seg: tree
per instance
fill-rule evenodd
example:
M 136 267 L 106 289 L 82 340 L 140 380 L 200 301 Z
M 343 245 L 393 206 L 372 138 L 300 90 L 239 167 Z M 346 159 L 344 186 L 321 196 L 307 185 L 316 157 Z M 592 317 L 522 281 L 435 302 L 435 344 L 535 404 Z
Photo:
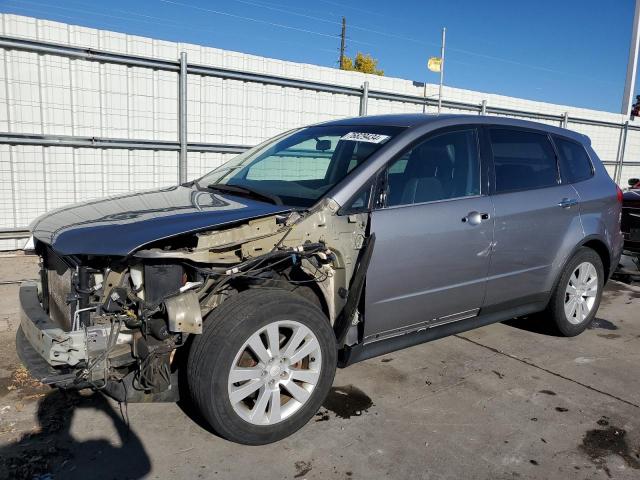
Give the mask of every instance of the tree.
M 384 70 L 378 69 L 378 60 L 373 58 L 370 54 L 365 54 L 358 52 L 355 57 L 355 59 L 345 56 L 342 69 L 344 70 L 353 71 L 377 75 L 384 76 Z

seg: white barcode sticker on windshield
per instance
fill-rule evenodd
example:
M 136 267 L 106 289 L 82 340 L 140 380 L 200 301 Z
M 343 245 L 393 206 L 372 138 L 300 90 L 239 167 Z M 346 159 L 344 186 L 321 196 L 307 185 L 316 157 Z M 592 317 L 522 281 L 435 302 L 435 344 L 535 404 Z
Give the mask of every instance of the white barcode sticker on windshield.
M 350 132 L 343 136 L 342 136 L 340 140 L 351 141 L 374 143 L 378 144 L 390 138 L 388 135 L 379 134 L 363 132 Z

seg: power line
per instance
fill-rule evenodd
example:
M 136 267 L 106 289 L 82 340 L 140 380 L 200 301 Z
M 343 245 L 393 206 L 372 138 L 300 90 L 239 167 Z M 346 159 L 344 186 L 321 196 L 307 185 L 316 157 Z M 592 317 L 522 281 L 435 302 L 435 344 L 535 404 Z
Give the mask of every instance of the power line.
M 66 15 L 59 13 L 52 12 L 40 10 L 36 8 L 28 7 L 23 7 L 19 5 L 11 6 L 13 11 L 21 11 L 27 15 L 33 15 L 35 11 L 35 13 L 39 13 L 48 16 L 49 18 L 62 19 L 67 19 L 64 21 L 77 21 L 79 17 L 70 15 Z M 102 25 L 114 27 L 114 31 L 122 26 L 117 24 L 106 22 Z M 26 3 L 21 1 L 18 3 Z M 10 13 L 9 11 L 4 13 Z M 11 0 L 5 0 L 8 1 L 13 1 Z
M 99 13 L 92 10 L 87 10 L 76 8 L 64 7 L 56 5 L 45 4 L 26 0 L 8 0 L 8 2 L 18 3 L 19 6 L 23 4 L 28 4 L 42 7 L 59 9 L 60 10 L 90 14 L 111 18 L 121 20 L 125 20 L 129 21 L 133 19 L 129 18 L 105 13 Z M 140 20 L 133 20 L 135 21 L 152 24 L 159 24 L 154 21 Z M 166 26 L 173 26 L 176 24 L 173 22 L 166 23 L 160 25 Z M 160 20 L 164 21 L 166 19 L 161 19 L 157 18 L 156 20 Z
M 331 38 L 337 38 L 342 36 L 340 35 L 323 33 L 288 25 L 271 22 L 266 20 L 243 16 L 231 13 L 183 3 L 172 0 L 156 0 L 160 2 L 191 8 L 217 14 L 278 27 Z M 492 60 L 519 66 L 557 74 L 572 75 L 570 73 L 530 64 L 509 59 L 453 47 L 449 47 L 449 50 L 468 55 Z M 412 42 L 422 45 L 439 46 L 438 44 L 432 42 L 428 42 L 405 36 L 359 26 L 351 24 L 351 28 L 375 34 Z M 283 9 L 263 5 L 247 0 L 232 0 L 237 2 L 286 13 Z M 314 16 L 301 14 L 294 12 L 288 13 L 311 19 L 319 20 L 340 25 L 340 23 L 331 21 Z M 355 39 L 349 39 L 353 42 L 373 46 L 373 44 Z M 119 19 L 130 20 L 127 18 L 107 14 L 100 14 L 109 17 Z M 138 15 L 163 21 L 167 20 L 141 14 L 136 14 Z M 22 3 L 30 3 L 44 6 L 44 5 L 22 0 Z M 54 6 L 52 7 L 67 10 L 73 10 L 68 8 Z M 337 5 L 332 2 L 322 2 Z M 89 11 L 84 11 L 87 13 L 93 13 Z M 124 11 L 124 13 L 133 13 L 129 12 Z
M 182 6 L 221 15 L 228 16 L 235 18 L 264 24 L 277 27 L 333 38 L 340 38 L 339 34 L 329 34 L 301 28 L 289 25 L 272 22 L 263 19 L 259 19 L 217 10 L 210 9 L 194 5 L 182 3 L 171 0 L 156 0 L 160 2 Z M 324 19 L 319 17 L 285 10 L 245 0 L 232 0 L 237 2 L 257 7 L 306 18 L 325 22 L 331 24 L 340 25 L 341 23 Z M 355 39 L 352 39 L 354 43 L 371 46 L 375 46 L 375 44 Z
M 247 0 L 232 0 L 232 1 L 243 4 L 253 6 L 270 10 L 291 15 L 299 16 L 300 17 L 314 20 L 335 25 L 340 25 L 340 21 L 329 20 L 316 16 L 302 13 L 294 12 L 290 10 L 285 9 L 259 3 L 254 2 Z
M 334 7 L 338 7 L 341 9 L 348 9 L 362 13 L 386 18 L 386 15 L 372 10 L 364 9 L 359 8 L 348 5 L 347 2 L 341 3 L 334 2 L 326 0 L 315 0 L 318 2 L 334 6 Z
M 468 56 L 473 56 L 512 65 L 546 72 L 574 77 L 587 78 L 600 83 L 613 84 L 616 82 L 610 82 L 595 78 L 571 73 L 538 65 L 526 63 L 511 59 L 494 55 L 490 55 L 470 50 L 452 47 L 451 46 L 447 49 Z M 350 24 L 350 28 L 361 31 L 414 43 L 425 46 L 441 47 L 438 43 L 426 41 L 402 35 L 352 24 Z M 285 13 L 304 17 L 333 24 L 340 24 L 340 22 L 323 19 L 319 17 L 306 14 L 302 14 L 251 2 L 255 6 L 279 11 Z M 328 0 L 315 0 L 322 3 L 358 11 L 363 13 L 378 14 L 378 13 L 346 5 L 342 5 Z M 351 42 L 372 45 L 373 44 L 365 42 L 354 39 Z M 247 4 L 249 0 L 232 0 Z
M 331 38 L 338 38 L 339 36 L 335 34 L 331 34 L 305 29 L 283 24 L 272 22 L 265 20 L 239 15 L 231 13 L 183 3 L 170 0 L 157 0 L 159 2 L 195 9 L 233 18 L 245 20 L 291 30 Z
M 273 26 L 294 31 L 316 35 L 328 38 L 341 38 L 339 34 L 330 34 L 265 20 L 231 13 L 188 4 L 172 0 L 156 0 L 162 3 L 185 7 L 242 20 Z M 571 73 L 538 65 L 526 63 L 503 57 L 453 47 L 449 47 L 449 51 L 525 68 L 583 79 L 588 79 L 605 84 L 611 84 L 615 83 L 591 77 Z M 50 8 L 51 7 L 68 11 L 76 11 L 88 14 L 129 21 L 135 21 L 149 24 L 173 27 L 178 26 L 185 28 L 191 28 L 194 26 L 177 23 L 163 18 L 122 10 L 115 10 L 127 14 L 131 14 L 150 19 L 155 21 L 135 19 L 104 13 L 100 13 L 93 10 L 84 10 L 45 4 L 24 0 L 20 0 L 19 4 L 27 3 Z M 349 25 L 352 29 L 415 43 L 424 46 L 440 46 L 435 43 L 417 39 L 380 30 L 371 29 L 357 25 Z M 292 12 L 246 0 L 233 0 L 237 2 L 316 20 L 334 24 L 340 23 L 320 18 L 320 17 Z M 375 46 L 371 43 L 349 37 L 350 42 L 364 45 Z M 268 40 L 291 44 L 295 43 L 272 38 Z M 337 3 L 324 0 L 317 0 L 332 5 L 341 6 Z M 328 52 L 333 50 L 311 47 L 320 51 Z M 23 6 L 16 6 L 15 8 L 26 10 Z M 66 18 L 74 18 L 58 14 L 56 15 Z M 364 10 L 345 6 L 354 10 Z M 206 27 L 200 27 L 209 30 L 213 30 Z M 115 24 L 117 29 L 122 27 Z
M 247 0 L 231 0 L 236 2 L 283 13 L 300 17 L 314 20 L 334 25 L 341 25 L 341 21 L 328 20 L 318 16 L 300 13 L 280 8 L 262 4 Z M 424 45 L 438 46 L 438 43 L 427 42 L 400 35 L 373 29 L 356 25 L 350 25 L 351 28 L 366 32 L 412 42 Z M 353 42 L 368 45 L 374 46 L 376 45 L 356 39 L 352 39 Z
M 449 47 L 449 50 L 465 55 L 477 57 L 505 63 L 522 67 L 553 73 L 568 75 L 572 74 L 558 70 L 551 69 L 547 67 L 540 66 L 517 61 L 506 58 L 453 47 Z M 406 36 L 369 28 L 357 25 L 349 25 L 352 29 L 415 43 L 424 46 L 429 46 L 440 47 L 440 45 L 434 42 L 429 42 Z M 287 14 L 315 20 L 337 25 L 342 24 L 340 22 L 324 19 L 320 17 L 312 15 L 294 12 L 283 9 L 246 0 L 233 0 L 233 1 Z M 333 2 L 322 0 L 317 0 L 323 3 L 339 6 L 339 4 Z M 374 45 L 355 39 L 351 39 L 355 43 Z M 352 7 L 344 6 L 353 10 L 364 12 L 364 10 Z
M 177 22 L 162 18 L 127 10 L 117 9 L 112 9 L 111 11 L 142 17 L 149 20 L 128 17 L 124 17 L 92 10 L 88 10 L 77 8 L 64 7 L 39 3 L 26 0 L 5 0 L 9 3 L 18 3 L 11 8 L 22 11 L 28 14 L 31 12 L 42 13 L 46 15 L 76 21 L 81 17 L 77 16 L 65 15 L 31 8 L 22 6 L 26 4 L 58 9 L 85 14 L 135 22 L 174 28 L 193 29 L 194 25 L 181 22 Z M 254 38 L 292 45 L 299 45 L 297 43 L 272 37 L 254 37 Z M 318 51 L 322 51 L 328 53 L 335 53 L 334 49 L 321 48 L 314 45 L 307 47 Z M 122 29 L 122 25 L 111 23 L 103 23 L 118 30 Z M 218 32 L 218 30 L 205 26 L 198 26 L 199 29 L 214 32 Z M 153 35 L 158 33 L 152 30 L 145 30 Z

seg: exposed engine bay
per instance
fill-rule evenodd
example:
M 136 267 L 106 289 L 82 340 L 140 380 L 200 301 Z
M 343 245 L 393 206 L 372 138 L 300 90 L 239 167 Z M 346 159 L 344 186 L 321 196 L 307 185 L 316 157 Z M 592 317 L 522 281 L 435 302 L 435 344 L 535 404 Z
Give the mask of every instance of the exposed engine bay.
M 193 336 L 201 334 L 208 314 L 233 295 L 251 288 L 280 288 L 299 294 L 318 306 L 326 315 L 343 345 L 358 342 L 358 302 L 349 298 L 354 274 L 367 239 L 368 214 L 337 215 L 338 204 L 327 198 L 313 209 L 266 216 L 212 230 L 179 235 L 146 245 L 127 257 L 101 256 L 60 256 L 45 243 L 36 243 L 35 250 L 41 258 L 41 281 L 37 291 L 41 306 L 55 324 L 52 328 L 24 329 L 25 337 L 40 335 L 39 344 L 47 346 L 40 353 L 59 374 L 52 383 L 63 388 L 92 388 L 101 390 L 120 401 L 177 400 L 181 354 Z

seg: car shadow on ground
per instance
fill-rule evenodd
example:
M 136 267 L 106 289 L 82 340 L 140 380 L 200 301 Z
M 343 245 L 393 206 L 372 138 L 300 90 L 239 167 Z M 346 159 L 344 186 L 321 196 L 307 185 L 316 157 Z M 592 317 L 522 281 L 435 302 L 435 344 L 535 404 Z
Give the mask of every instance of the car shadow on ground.
M 526 331 L 543 335 L 556 337 L 561 336 L 551 323 L 544 318 L 541 313 L 528 316 L 515 318 L 502 322 L 505 325 Z
M 555 328 L 554 326 L 543 317 L 540 314 L 527 317 L 521 317 L 512 319 L 502 322 L 503 324 L 522 330 L 543 335 L 557 337 L 564 337 Z M 612 322 L 597 316 L 587 328 L 589 330 L 599 329 L 606 330 L 616 330 L 619 328 Z
M 9 478 L 18 480 L 37 478 L 62 478 L 67 479 L 86 478 L 99 479 L 103 478 L 134 479 L 142 478 L 150 472 L 151 463 L 142 443 L 122 417 L 102 394 L 96 393 L 87 397 L 76 393 L 53 390 L 39 401 L 37 413 L 38 426 L 18 440 L 5 446 L 0 449 L 0 478 Z M 117 433 L 118 438 L 116 445 L 106 438 L 93 439 L 84 441 L 75 440 L 71 432 L 72 420 L 75 412 L 84 409 L 94 410 L 91 415 L 104 414 L 110 419 Z

